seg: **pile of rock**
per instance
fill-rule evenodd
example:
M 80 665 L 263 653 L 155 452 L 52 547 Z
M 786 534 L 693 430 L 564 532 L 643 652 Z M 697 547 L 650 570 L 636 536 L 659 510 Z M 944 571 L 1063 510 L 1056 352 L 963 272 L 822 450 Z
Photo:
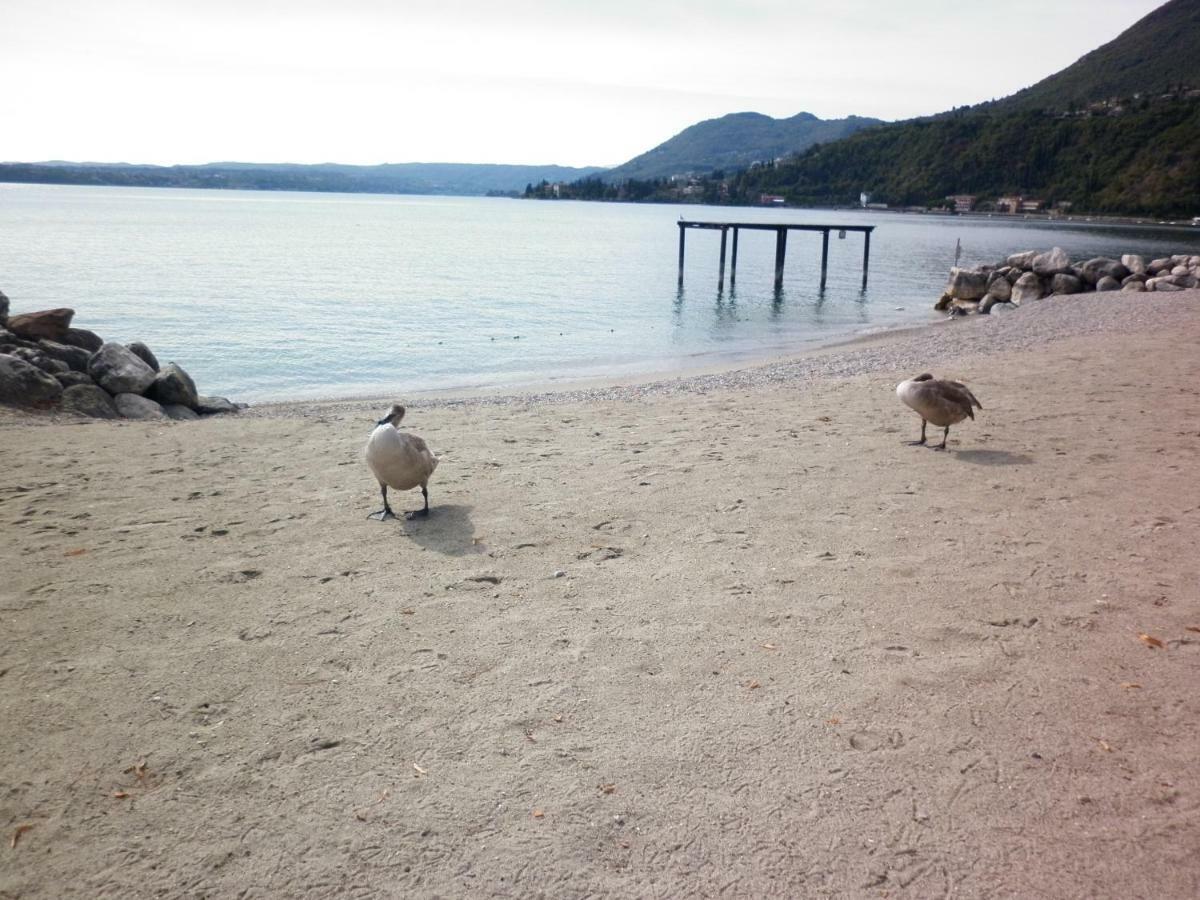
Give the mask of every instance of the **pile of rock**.
M 1140 255 L 1124 255 L 1118 260 L 1100 256 L 1074 264 L 1064 250 L 1056 247 L 1048 252 L 1028 251 L 1011 255 L 1000 265 L 979 267 L 974 269 L 952 268 L 949 281 L 942 296 L 935 305 L 936 310 L 949 310 L 951 314 L 988 313 L 997 302 L 1018 305 L 1025 300 L 1033 300 L 1052 295 L 1066 295 L 1092 291 L 1178 291 L 1200 286 L 1200 255 L 1177 255 L 1147 261 Z
M 0 403 L 36 408 L 55 409 L 90 417 L 154 420 L 190 420 L 211 414 L 236 412 L 239 407 L 224 398 L 200 396 L 190 375 L 173 362 L 161 367 L 152 351 L 143 343 L 122 344 L 107 342 L 91 331 L 71 327 L 74 310 L 63 308 L 9 316 L 9 299 L 0 292 Z

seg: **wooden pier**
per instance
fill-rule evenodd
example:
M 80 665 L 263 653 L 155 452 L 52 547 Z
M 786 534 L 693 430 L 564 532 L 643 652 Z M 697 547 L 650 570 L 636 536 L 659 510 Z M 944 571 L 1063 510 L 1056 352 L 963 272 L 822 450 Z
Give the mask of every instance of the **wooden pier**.
M 843 238 L 846 232 L 859 232 L 864 235 L 862 281 L 863 290 L 867 286 L 871 232 L 875 226 L 849 225 L 778 224 L 759 222 L 708 222 L 679 220 L 679 264 L 678 285 L 683 286 L 685 247 L 685 236 L 688 229 L 721 230 L 721 235 L 718 289 L 723 290 L 724 283 L 728 232 L 732 230 L 732 255 L 730 263 L 730 288 L 735 286 L 739 234 L 740 230 L 774 231 L 776 235 L 774 288 L 777 292 L 782 286 L 788 231 L 822 232 L 822 246 L 820 288 L 825 289 L 827 273 L 830 231 L 838 231 Z

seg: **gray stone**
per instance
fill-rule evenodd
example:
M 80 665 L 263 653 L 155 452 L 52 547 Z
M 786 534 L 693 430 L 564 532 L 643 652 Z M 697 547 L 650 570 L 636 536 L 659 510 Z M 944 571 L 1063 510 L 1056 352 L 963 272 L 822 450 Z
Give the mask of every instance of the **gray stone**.
M 112 397 L 99 386 L 90 383 L 70 386 L 65 389 L 62 396 L 62 408 L 66 411 L 94 418 L 114 419 L 121 417 Z
M 950 269 L 950 278 L 944 291 L 954 299 L 961 300 L 978 300 L 986 294 L 988 282 L 988 274 L 975 270 L 955 267 Z
M 57 373 L 54 376 L 64 388 L 64 389 L 75 385 L 94 385 L 95 383 L 90 376 L 85 373 L 70 371 Z
M 161 404 L 178 404 L 193 408 L 197 405 L 198 395 L 194 382 L 186 372 L 172 361 L 161 369 L 146 394 Z
M 1039 255 L 1039 251 L 1033 250 L 1013 254 L 1007 257 L 1006 264 L 1022 271 L 1027 271 L 1033 268 L 1034 261 Z
M 1147 271 L 1152 275 L 1156 275 L 1165 270 L 1170 270 L 1174 265 L 1170 258 L 1160 258 L 1153 260 L 1147 264 Z
M 1065 272 L 1071 267 L 1069 257 L 1063 249 L 1055 246 L 1051 251 L 1039 254 L 1034 258 L 1032 268 L 1036 274 L 1048 276 Z
M 1007 279 L 1002 277 L 993 282 L 989 287 L 984 300 L 991 299 L 997 302 L 1008 302 L 1011 300 L 1012 286 Z
M 1122 281 L 1122 286 L 1135 281 L 1144 284 L 1148 277 L 1143 273 L 1136 273 L 1136 272 L 1127 276 Z
M 1169 276 L 1165 277 L 1157 277 L 1149 279 L 1146 283 L 1147 289 L 1157 292 L 1170 292 L 1181 291 L 1184 289 L 1173 282 Z
M 169 421 L 161 406 L 152 400 L 134 393 L 117 393 L 114 398 L 115 407 L 123 418 L 138 420 L 154 420 Z
M 10 306 L 9 298 L 0 290 L 0 326 L 6 325 Z
M 1013 286 L 1010 301 L 1019 306 L 1023 301 L 1040 299 L 1046 293 L 1040 278 L 1032 272 L 1024 272 Z
M 66 364 L 49 356 L 41 350 L 37 348 L 18 347 L 6 351 L 11 355 L 21 358 L 45 372 L 52 375 L 70 370 Z
M 1146 292 L 1147 288 L 1145 282 L 1138 280 L 1127 280 L 1121 287 L 1121 291 L 1134 292 Z
M 1121 263 L 1127 267 L 1132 274 L 1139 274 L 1144 275 L 1147 268 L 1145 260 L 1143 256 L 1135 254 L 1127 254 L 1121 256 Z
M 206 396 L 199 396 L 196 403 L 193 408 L 197 412 L 204 414 L 235 413 L 239 411 L 238 407 L 226 398 Z
M 97 352 L 105 343 L 101 337 L 86 329 L 69 328 L 60 340 L 63 343 L 84 349 L 91 353 Z
M 124 346 L 116 343 L 105 343 L 90 359 L 88 372 L 99 385 L 114 395 L 125 393 L 143 394 L 155 380 L 155 374 L 149 366 Z
M 1196 276 L 1189 273 L 1181 275 L 1171 275 L 1172 282 L 1185 289 L 1189 289 L 1196 288 L 1200 280 Z
M 1096 290 L 1100 292 L 1119 290 L 1122 284 L 1114 277 L 1106 275 L 1099 279 L 1096 285 Z
M 38 347 L 48 356 L 63 362 L 73 371 L 86 373 L 91 354 L 90 352 L 82 348 L 47 340 L 38 341 Z
M 950 294 L 944 292 L 935 303 L 934 309 L 937 311 L 943 311 L 947 309 L 951 303 L 953 299 Z
M 1095 257 L 1080 265 L 1080 277 L 1090 285 L 1096 285 L 1102 277 L 1110 277 L 1118 281 L 1131 273 L 1128 268 L 1116 260 L 1104 257 Z
M 197 420 L 201 417 L 187 406 L 180 404 L 163 404 L 163 410 L 170 419 L 178 421 L 188 421 Z
M 1080 278 L 1073 275 L 1060 273 L 1053 276 L 1050 283 L 1050 293 L 1060 295 L 1066 295 L 1078 293 L 1083 290 L 1083 284 Z
M 158 361 L 154 354 L 147 345 L 141 342 L 134 342 L 126 345 L 128 349 L 141 359 L 156 373 L 160 371 L 160 366 Z
M 1182 276 L 1190 274 L 1190 271 L 1188 266 L 1182 264 L 1174 266 L 1169 273 L 1174 276 Z
M 56 378 L 24 360 L 7 354 L 0 354 L 0 403 L 15 405 L 38 407 L 52 406 L 58 402 L 63 392 L 62 386 Z

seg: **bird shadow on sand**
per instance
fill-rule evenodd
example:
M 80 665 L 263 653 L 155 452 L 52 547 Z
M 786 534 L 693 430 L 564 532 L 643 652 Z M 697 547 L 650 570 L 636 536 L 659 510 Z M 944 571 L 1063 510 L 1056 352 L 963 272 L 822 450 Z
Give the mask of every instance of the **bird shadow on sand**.
M 1027 454 L 1013 453 L 1002 450 L 960 450 L 953 453 L 955 459 L 980 465 L 993 466 L 1024 465 L 1033 463 L 1033 458 Z
M 429 517 L 410 520 L 402 522 L 405 537 L 428 550 L 451 556 L 462 556 L 480 552 L 480 547 L 473 541 L 475 532 L 470 514 L 473 507 L 467 505 L 444 504 L 431 506 Z

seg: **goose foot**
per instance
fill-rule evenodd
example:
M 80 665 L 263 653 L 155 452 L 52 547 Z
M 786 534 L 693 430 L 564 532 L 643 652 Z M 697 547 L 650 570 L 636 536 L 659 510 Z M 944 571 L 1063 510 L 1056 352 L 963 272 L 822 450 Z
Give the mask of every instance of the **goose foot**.
M 924 438 L 920 439 L 920 440 L 904 442 L 906 446 L 923 446 L 927 443 Z
M 427 507 L 420 510 L 410 511 L 405 514 L 405 518 L 408 520 L 412 520 L 422 518 L 426 518 L 430 516 L 430 511 Z
M 385 507 L 384 509 L 368 514 L 367 518 L 372 519 L 376 519 L 381 522 L 397 518 L 391 509 Z

